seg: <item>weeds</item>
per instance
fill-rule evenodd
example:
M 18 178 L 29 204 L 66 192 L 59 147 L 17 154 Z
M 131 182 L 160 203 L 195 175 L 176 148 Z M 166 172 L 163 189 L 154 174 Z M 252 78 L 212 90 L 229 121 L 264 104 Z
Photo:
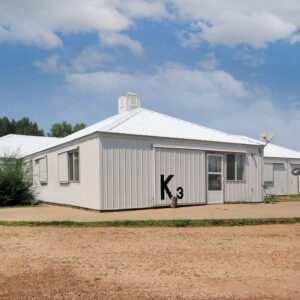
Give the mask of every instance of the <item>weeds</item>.
M 219 226 L 240 226 L 249 225 L 251 226 L 256 225 L 279 224 L 289 224 L 300 223 L 300 218 L 283 218 L 281 219 L 240 219 L 218 220 L 190 220 L 186 219 L 172 220 L 144 220 L 140 221 L 136 220 L 113 221 L 91 222 L 60 221 L 0 221 L 0 225 L 5 226 L 51 226 L 74 227 L 196 227 Z

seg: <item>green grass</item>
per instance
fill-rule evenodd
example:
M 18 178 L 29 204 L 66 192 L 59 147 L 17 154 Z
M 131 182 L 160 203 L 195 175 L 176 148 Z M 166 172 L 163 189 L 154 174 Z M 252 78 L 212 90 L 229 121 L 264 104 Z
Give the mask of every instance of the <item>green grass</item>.
M 300 201 L 300 195 L 287 195 L 285 196 L 275 196 L 274 199 L 275 202 L 291 202 Z
M 59 221 L 0 221 L 0 225 L 5 226 L 51 226 L 74 227 L 196 227 L 219 226 L 233 226 L 254 225 L 277 224 L 289 224 L 300 223 L 300 218 L 287 218 L 285 219 L 241 219 L 219 220 L 189 220 L 185 219 L 173 220 L 152 220 L 136 221 L 132 220 L 116 221 L 90 222 Z

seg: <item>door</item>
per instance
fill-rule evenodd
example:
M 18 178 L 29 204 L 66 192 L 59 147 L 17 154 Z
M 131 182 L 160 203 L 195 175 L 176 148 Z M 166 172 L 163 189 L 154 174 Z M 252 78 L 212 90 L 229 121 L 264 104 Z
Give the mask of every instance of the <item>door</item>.
M 177 201 L 179 205 L 205 204 L 206 200 L 205 196 L 206 192 L 205 177 L 206 179 L 205 166 L 205 155 L 204 151 L 184 149 L 158 148 L 154 148 L 154 156 L 155 160 L 154 171 L 154 206 L 163 206 L 170 205 L 170 198 L 173 196 L 177 197 Z
M 207 154 L 207 204 L 210 204 L 223 203 L 223 155 L 219 154 Z

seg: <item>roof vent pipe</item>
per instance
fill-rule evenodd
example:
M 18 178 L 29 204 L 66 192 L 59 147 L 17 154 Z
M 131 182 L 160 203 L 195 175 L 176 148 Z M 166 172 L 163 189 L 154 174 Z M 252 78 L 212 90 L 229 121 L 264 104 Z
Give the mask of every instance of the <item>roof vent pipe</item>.
M 127 93 L 123 95 L 118 98 L 118 112 L 121 113 L 131 111 L 140 107 L 140 95 L 128 92 Z

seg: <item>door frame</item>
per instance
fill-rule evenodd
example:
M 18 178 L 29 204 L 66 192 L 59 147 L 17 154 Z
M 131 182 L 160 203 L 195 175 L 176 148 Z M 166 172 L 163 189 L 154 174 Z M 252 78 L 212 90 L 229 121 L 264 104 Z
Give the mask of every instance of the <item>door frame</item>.
M 209 174 L 221 174 L 221 189 L 220 191 L 216 191 L 214 192 L 219 192 L 221 196 L 221 202 L 216 202 L 215 204 L 224 203 L 224 154 L 222 153 L 206 153 L 206 204 L 213 204 L 215 203 L 209 203 L 209 199 L 208 201 L 210 191 L 208 190 L 209 184 Z M 221 172 L 209 172 L 209 166 L 208 161 L 210 156 L 221 157 Z M 212 190 L 211 192 L 213 192 Z

